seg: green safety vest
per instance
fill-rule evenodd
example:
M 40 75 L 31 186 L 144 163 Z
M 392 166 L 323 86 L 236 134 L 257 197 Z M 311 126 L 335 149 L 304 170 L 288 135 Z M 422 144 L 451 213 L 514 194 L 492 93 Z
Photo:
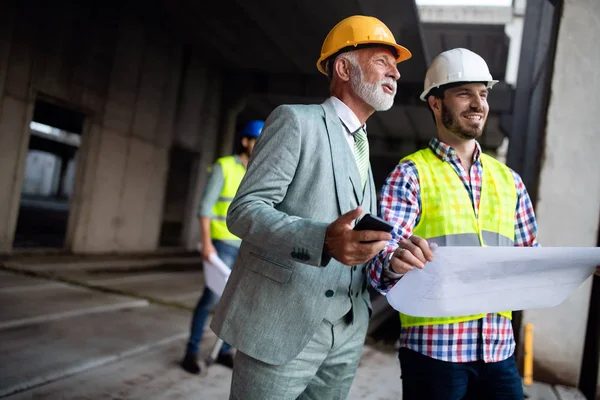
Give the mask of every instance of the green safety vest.
M 219 197 L 212 210 L 212 215 L 210 229 L 212 239 L 221 240 L 240 240 L 237 236 L 233 235 L 228 229 L 226 223 L 227 212 L 230 205 L 246 172 L 245 168 L 242 164 L 238 163 L 235 156 L 229 156 L 217 159 L 216 163 L 221 165 L 224 178 L 224 182 L 222 190 Z
M 480 160 L 483 166 L 482 183 L 478 217 L 475 215 L 470 197 L 462 182 L 450 164 L 440 159 L 431 149 L 427 148 L 406 157 L 401 161 L 411 160 L 417 168 L 421 195 L 421 214 L 419 222 L 414 230 L 414 234 L 440 246 L 514 246 L 514 218 L 517 201 L 517 196 L 514 178 L 509 168 L 492 157 L 482 154 Z M 447 317 L 417 317 L 400 313 L 401 327 L 420 326 L 455 323 L 480 319 L 487 314 Z M 499 314 L 511 319 L 512 311 L 499 312 Z

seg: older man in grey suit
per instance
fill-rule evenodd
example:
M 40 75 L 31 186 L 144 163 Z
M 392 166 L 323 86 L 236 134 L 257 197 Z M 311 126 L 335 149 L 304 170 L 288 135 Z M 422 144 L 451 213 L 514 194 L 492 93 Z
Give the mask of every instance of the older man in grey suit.
M 382 249 L 390 238 L 388 233 L 373 231 L 353 231 L 353 223 L 365 212 L 376 213 L 376 194 L 369 162 L 365 122 L 375 111 L 386 110 L 392 106 L 399 74 L 396 64 L 410 57 L 410 52 L 398 44 L 387 27 L 375 17 L 352 16 L 335 26 L 325 40 L 317 68 L 330 78 L 331 97 L 320 105 L 286 105 L 278 107 L 269 117 L 254 150 L 247 172 L 229 209 L 227 223 L 230 230 L 242 239 L 239 254 L 211 326 L 220 337 L 238 349 L 234 364 L 231 399 L 256 400 L 313 399 L 346 399 L 363 347 L 371 310 L 364 264 Z

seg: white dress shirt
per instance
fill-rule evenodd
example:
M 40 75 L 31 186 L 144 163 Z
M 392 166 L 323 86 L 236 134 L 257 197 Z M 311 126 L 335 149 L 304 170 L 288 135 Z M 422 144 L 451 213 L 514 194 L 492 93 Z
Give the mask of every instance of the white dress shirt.
M 336 97 L 331 96 L 324 102 L 331 104 L 334 108 L 342 124 L 345 128 L 346 132 L 346 138 L 351 150 L 354 151 L 354 144 L 355 140 L 353 135 L 361 126 L 360 122 L 358 118 L 355 114 L 346 104 Z M 362 126 L 366 134 L 366 124 L 362 125 Z
M 346 132 L 346 138 L 351 150 L 354 151 L 354 144 L 355 140 L 353 135 L 361 126 L 360 122 L 354 113 L 346 104 L 336 97 L 332 96 L 325 101 L 325 103 L 329 102 L 334 108 L 337 114 L 345 128 Z M 393 279 L 400 279 L 404 274 L 397 274 L 390 268 L 389 261 L 393 255 L 392 252 L 384 264 L 383 272 L 389 277 Z M 362 126 L 366 134 L 366 123 Z

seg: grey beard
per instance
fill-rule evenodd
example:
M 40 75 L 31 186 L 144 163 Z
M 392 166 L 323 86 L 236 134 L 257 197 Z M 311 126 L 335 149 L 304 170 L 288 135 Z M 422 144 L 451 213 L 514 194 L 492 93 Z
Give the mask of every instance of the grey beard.
M 394 95 L 389 95 L 384 92 L 381 86 L 381 82 L 371 83 L 367 83 L 363 81 L 363 74 L 359 65 L 354 65 L 353 63 L 350 75 L 350 84 L 355 93 L 364 101 L 377 111 L 384 111 L 388 110 L 393 106 L 394 100 Z

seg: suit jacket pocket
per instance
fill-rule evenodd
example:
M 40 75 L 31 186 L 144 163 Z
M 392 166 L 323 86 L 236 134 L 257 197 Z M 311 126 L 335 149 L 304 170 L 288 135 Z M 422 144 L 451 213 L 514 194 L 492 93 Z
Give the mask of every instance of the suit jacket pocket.
M 246 268 L 254 272 L 280 283 L 288 283 L 293 272 L 291 266 L 286 266 L 274 260 L 268 258 L 262 255 L 251 252 L 248 253 L 254 259 L 246 265 Z

